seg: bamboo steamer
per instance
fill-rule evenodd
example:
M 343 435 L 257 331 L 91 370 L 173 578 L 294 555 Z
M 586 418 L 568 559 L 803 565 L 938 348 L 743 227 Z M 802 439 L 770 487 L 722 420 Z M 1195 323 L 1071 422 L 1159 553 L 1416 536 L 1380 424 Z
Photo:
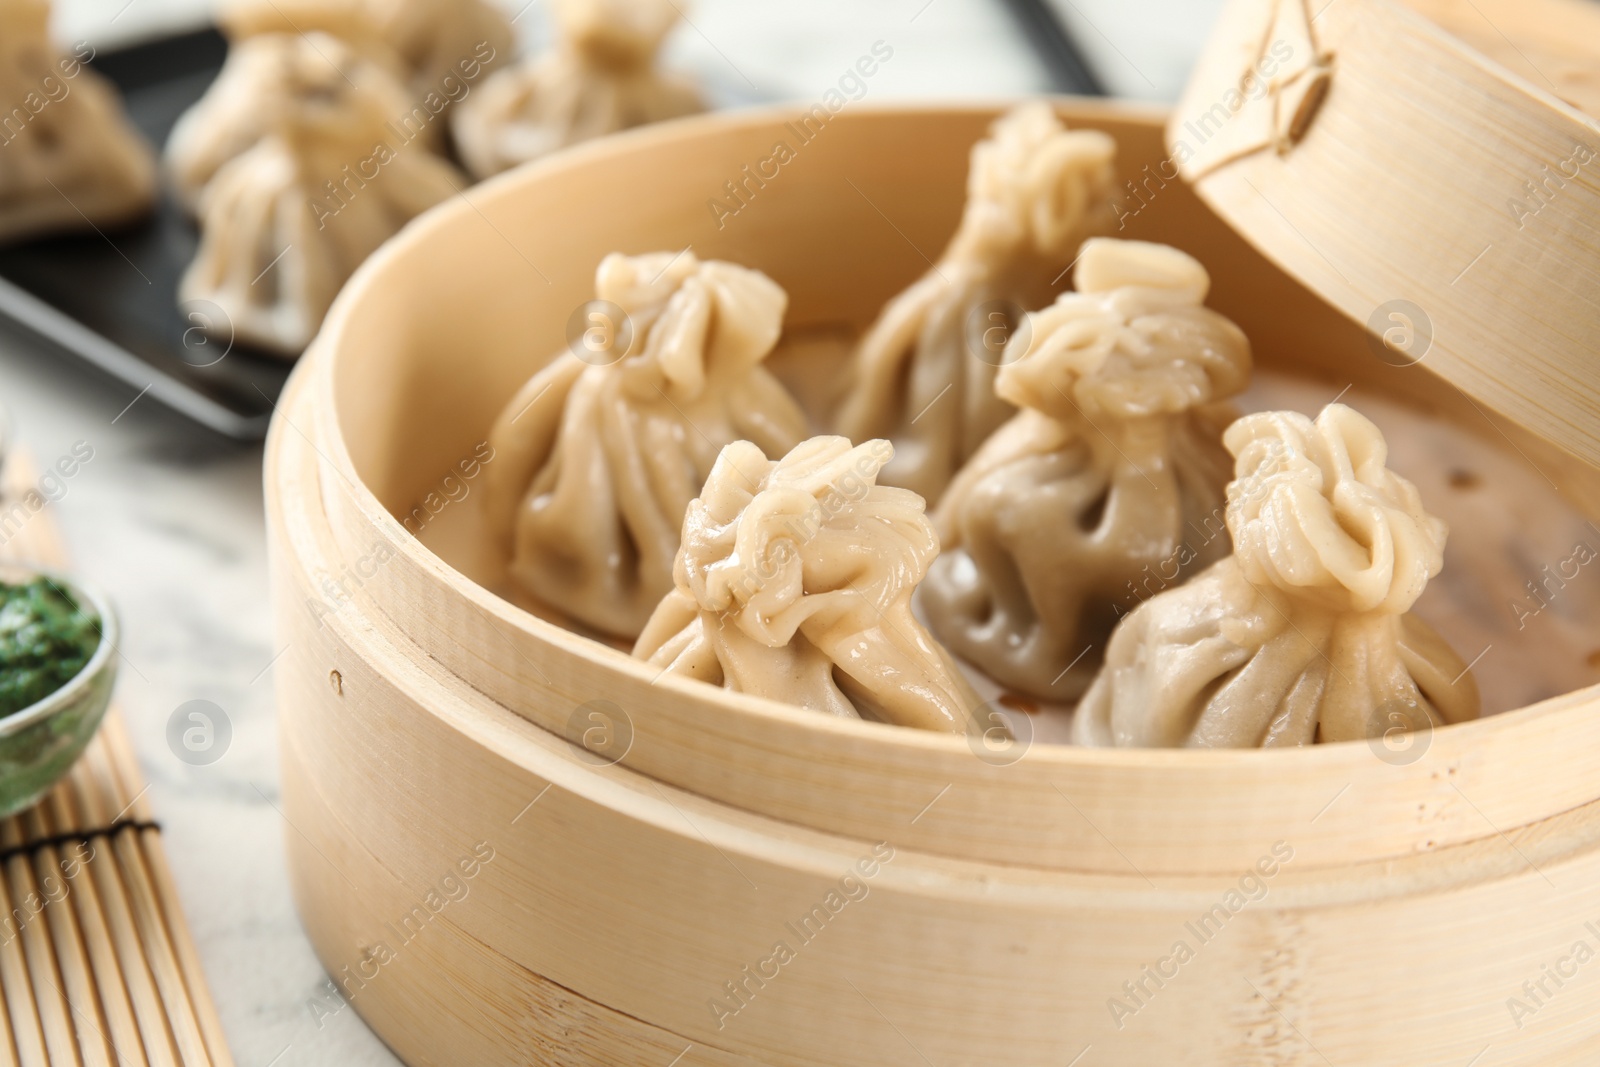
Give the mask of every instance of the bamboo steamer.
M 1167 129 L 1175 168 L 1219 215 L 1246 234 L 1276 262 L 1354 319 L 1388 328 L 1393 301 L 1431 333 L 1428 367 L 1468 395 L 1592 463 L 1600 462 L 1600 363 L 1600 142 L 1600 6 L 1584 0 L 1341 0 L 1334 4 L 1304 0 L 1231 0 Z M 1262 56 L 1268 56 L 1270 76 L 1241 83 Z
M 475 448 L 500 405 L 561 341 L 602 254 L 680 247 L 761 268 L 790 292 L 789 331 L 856 331 L 943 246 L 961 207 L 968 151 L 997 108 L 862 108 L 843 111 L 720 227 L 707 202 L 785 136 L 790 111 L 713 116 L 615 137 L 499 178 L 416 221 L 348 286 L 281 403 L 267 451 L 274 602 L 284 654 L 278 668 L 287 840 L 298 907 L 323 961 L 354 1007 L 408 1063 L 609 1065 L 1184 1064 L 1579 1064 L 1600 1043 L 1600 984 L 1567 978 L 1526 1015 L 1507 1008 L 1600 923 L 1600 784 L 1571 759 L 1600 745 L 1600 688 L 1432 733 L 1404 760 L 1352 743 L 1295 751 L 1092 751 L 1038 743 L 1003 758 L 961 739 L 834 719 L 672 678 L 521 611 L 450 568 L 399 521 Z M 1263 256 L 1176 181 L 1127 222 L 1127 235 L 1170 242 L 1199 255 L 1215 278 L 1210 304 L 1245 328 L 1263 365 L 1385 393 L 1482 433 L 1596 517 L 1600 473 L 1566 434 L 1522 425 L 1423 369 L 1372 359 L 1363 329 Z M 1113 134 L 1127 181 L 1166 158 L 1160 112 L 1062 100 L 1063 118 Z M 1531 376 L 1522 391 L 1568 394 L 1572 381 Z M 598 700 L 614 735 L 585 748 Z

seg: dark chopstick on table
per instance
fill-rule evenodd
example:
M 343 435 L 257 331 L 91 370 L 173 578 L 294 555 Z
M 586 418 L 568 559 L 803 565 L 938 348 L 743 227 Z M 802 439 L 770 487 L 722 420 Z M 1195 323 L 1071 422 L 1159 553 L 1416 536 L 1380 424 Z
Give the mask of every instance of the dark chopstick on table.
M 1069 94 L 1099 96 L 1107 95 L 1104 87 L 1088 65 L 1062 20 L 1047 0 L 1003 0 L 1050 74 L 1055 90 Z

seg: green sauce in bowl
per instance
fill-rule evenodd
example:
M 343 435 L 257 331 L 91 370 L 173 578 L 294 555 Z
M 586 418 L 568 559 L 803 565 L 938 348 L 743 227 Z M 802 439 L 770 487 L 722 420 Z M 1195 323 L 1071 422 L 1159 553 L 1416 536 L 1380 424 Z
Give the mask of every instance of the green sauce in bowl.
M 63 589 L 42 577 L 20 584 L 0 583 L 0 718 L 33 705 L 66 685 L 84 669 L 101 643 L 101 626 L 98 614 L 85 610 Z
M 116 675 L 118 630 L 115 610 L 100 591 L 65 576 L 12 564 L 0 565 L 0 817 L 34 804 L 72 766 L 97 730 L 108 707 Z

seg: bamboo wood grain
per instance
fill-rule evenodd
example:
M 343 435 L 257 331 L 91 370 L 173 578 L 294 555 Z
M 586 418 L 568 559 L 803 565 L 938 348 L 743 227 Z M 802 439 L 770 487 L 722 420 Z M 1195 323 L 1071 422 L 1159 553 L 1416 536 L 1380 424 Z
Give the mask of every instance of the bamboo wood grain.
M 1600 8 L 1586 0 L 1406 0 L 1406 4 L 1512 73 L 1540 88 L 1546 88 L 1590 116 L 1600 117 L 1600 67 L 1596 56 L 1600 34 Z
M 1565 0 L 1464 4 L 1446 0 L 1360 0 L 1321 5 L 1308 33 L 1303 0 L 1231 0 L 1166 130 L 1174 161 L 1208 205 L 1285 269 L 1356 321 L 1365 322 L 1391 301 L 1408 300 L 1429 318 L 1434 336 L 1425 366 L 1478 401 L 1592 465 L 1600 461 L 1600 367 L 1592 357 L 1600 341 L 1600 155 L 1584 160 L 1577 152 L 1600 153 L 1600 20 L 1591 4 Z M 1294 91 L 1229 105 L 1266 41 L 1293 52 L 1276 75 L 1279 81 L 1328 56 L 1329 89 L 1298 142 L 1283 151 L 1249 151 L 1274 139 Z M 1428 15 L 1472 36 L 1467 45 Z
M 47 1062 L 46 1041 L 39 1008 L 35 998 L 28 960 L 24 954 L 24 942 L 21 930 L 8 923 L 6 940 L 0 947 L 0 986 L 5 992 L 5 1007 L 10 1017 L 10 1029 L 18 1057 L 23 1064 L 39 1064 Z M 24 902 L 16 898 L 7 877 L 0 880 L 0 905 L 8 916 L 25 915 Z
M 86 1067 L 109 1067 L 112 1061 L 106 1038 L 106 1026 L 81 930 L 73 906 L 67 899 L 73 888 L 66 876 L 60 853 L 54 845 L 38 848 L 32 857 L 36 885 L 47 902 L 43 918 L 54 942 L 55 956 L 59 960 L 63 994 L 75 1023 L 77 1051 Z M 48 819 L 49 806 L 46 802 L 22 814 L 20 818 L 29 840 L 46 840 L 65 830 Z
M 138 1026 L 143 1049 L 152 1067 L 175 1067 L 179 1063 L 166 1016 L 151 968 L 140 940 L 137 924 L 112 842 L 103 839 L 96 845 L 97 855 L 87 866 L 103 908 L 107 925 Z M 98 763 L 81 761 L 88 774 L 73 774 L 74 804 L 90 826 L 107 826 L 116 813 L 101 791 L 104 787 Z
M 18 1063 L 16 1050 L 12 1033 L 9 1011 L 0 1009 L 0 1067 L 15 1067 Z M 0 978 L 3 978 L 3 972 L 0 972 Z
M 328 970 L 354 1007 L 407 1063 L 446 1062 L 444 1050 L 461 1063 L 535 1062 L 544 1067 L 580 1067 L 598 1062 L 685 1067 L 755 1067 L 760 1061 L 690 1040 L 582 996 L 507 958 L 488 941 L 465 933 L 447 916 L 438 919 L 440 936 L 420 937 L 405 946 L 372 983 L 346 985 L 363 949 L 417 903 L 421 896 L 349 834 L 335 811 L 300 774 L 298 760 L 284 764 L 288 794 L 296 799 L 289 817 L 311 832 L 311 844 L 299 844 L 300 860 L 290 873 L 305 925 Z M 345 905 L 329 905 L 325 898 L 328 880 L 343 884 L 344 873 L 360 879 L 361 895 L 350 894 Z M 326 856 L 342 849 L 339 869 L 330 869 Z
M 126 830 L 112 836 L 109 845 L 115 852 L 140 944 L 158 993 L 170 1036 L 174 1039 L 180 1063 L 203 1064 L 210 1060 L 195 1017 L 191 999 L 169 937 L 153 881 L 147 869 L 141 839 L 136 832 Z M 112 803 L 123 813 L 133 811 L 136 800 L 118 779 L 111 752 L 115 742 L 108 733 L 105 744 L 84 755 L 92 761 Z
M 105 740 L 114 757 L 111 769 L 118 782 L 118 795 L 134 797 L 130 803 L 131 816 L 144 826 L 128 835 L 137 836 L 143 876 L 150 882 L 153 898 L 160 911 L 158 919 L 183 984 L 180 1006 L 185 1025 L 197 1030 L 203 1049 L 190 1040 L 189 1045 L 194 1062 L 208 1062 L 218 1067 L 232 1067 L 233 1061 L 207 988 L 191 933 L 181 911 L 177 889 L 158 832 L 151 827 L 155 817 L 145 791 L 139 786 L 133 771 L 137 763 L 125 724 L 119 719 L 110 722 L 104 732 Z
M 49 1062 L 76 1066 L 81 1064 L 71 1013 L 67 1003 L 43 904 L 45 898 L 35 881 L 28 857 L 18 852 L 5 862 L 5 877 L 14 900 L 22 903 L 27 920 L 21 924 L 20 937 L 33 985 L 33 997 L 39 1016 Z M 0 848 L 13 849 L 23 842 L 23 834 L 19 817 L 13 816 L 0 823 Z
M 90 858 L 74 879 L 70 898 L 83 933 L 92 976 L 106 1023 L 106 1038 L 114 1050 L 119 1064 L 128 1067 L 147 1067 L 148 1063 L 128 992 L 115 951 L 94 877 L 85 868 L 95 860 Z M 46 801 L 52 813 L 52 823 L 63 832 L 80 832 L 85 826 L 74 810 L 69 783 L 61 783 Z M 97 855 L 104 842 L 91 845 Z

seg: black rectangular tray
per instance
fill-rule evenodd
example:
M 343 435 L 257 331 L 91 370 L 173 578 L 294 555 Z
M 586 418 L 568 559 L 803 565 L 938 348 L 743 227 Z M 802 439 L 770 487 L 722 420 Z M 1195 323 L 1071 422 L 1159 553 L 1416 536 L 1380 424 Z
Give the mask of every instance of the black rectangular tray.
M 125 228 L 40 239 L 0 248 L 0 314 L 217 432 L 245 441 L 264 437 L 271 412 L 293 363 L 203 336 L 197 314 L 185 315 L 177 305 L 177 282 L 194 255 L 199 237 L 195 226 L 164 189 L 158 209 L 148 220 Z M 133 122 L 159 149 L 180 114 L 200 97 L 222 66 L 227 44 L 216 31 L 208 29 L 105 52 L 89 64 L 119 86 Z

